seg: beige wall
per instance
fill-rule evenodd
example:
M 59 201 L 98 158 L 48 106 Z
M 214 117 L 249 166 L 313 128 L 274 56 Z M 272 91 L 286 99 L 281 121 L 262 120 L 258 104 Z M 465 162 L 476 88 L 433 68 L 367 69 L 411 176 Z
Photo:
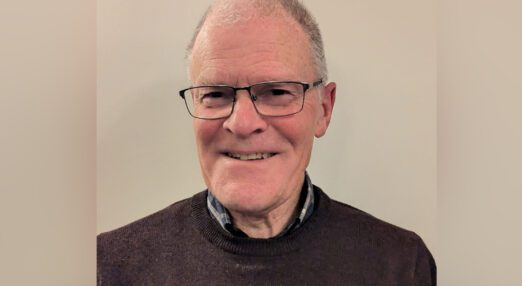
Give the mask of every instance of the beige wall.
M 0 285 L 95 285 L 95 186 L 95 110 L 96 106 L 95 49 L 96 7 L 93 1 L 1 1 L 0 6 L 0 274 Z
M 438 130 L 439 154 L 438 160 L 439 180 L 438 204 L 439 250 L 438 262 L 441 285 L 520 285 L 520 258 L 522 254 L 522 213 L 520 205 L 522 198 L 522 21 L 522 1 L 506 1 L 444 0 L 440 2 L 439 32 L 439 89 Z

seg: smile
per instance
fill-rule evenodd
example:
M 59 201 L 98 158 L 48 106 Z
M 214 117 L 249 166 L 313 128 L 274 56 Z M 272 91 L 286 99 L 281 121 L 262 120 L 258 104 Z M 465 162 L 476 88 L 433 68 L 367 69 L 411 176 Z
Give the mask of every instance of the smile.
M 232 158 L 244 161 L 255 160 L 261 160 L 269 158 L 277 154 L 275 153 L 256 153 L 244 154 L 227 152 L 225 155 L 231 158 Z

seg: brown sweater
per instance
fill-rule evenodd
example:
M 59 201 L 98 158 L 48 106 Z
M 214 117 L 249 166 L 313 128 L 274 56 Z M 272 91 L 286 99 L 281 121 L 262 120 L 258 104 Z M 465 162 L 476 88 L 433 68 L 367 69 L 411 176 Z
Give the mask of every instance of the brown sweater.
M 98 236 L 98 285 L 318 285 L 436 285 L 436 265 L 430 253 L 420 238 L 415 234 L 379 220 L 351 206 L 332 200 L 318 188 L 314 188 L 317 200 L 315 212 L 304 225 L 287 235 L 274 239 L 258 239 L 234 237 L 228 233 L 209 215 L 206 205 L 206 192 L 198 193 L 191 198 L 176 203 L 156 213 L 123 227 Z

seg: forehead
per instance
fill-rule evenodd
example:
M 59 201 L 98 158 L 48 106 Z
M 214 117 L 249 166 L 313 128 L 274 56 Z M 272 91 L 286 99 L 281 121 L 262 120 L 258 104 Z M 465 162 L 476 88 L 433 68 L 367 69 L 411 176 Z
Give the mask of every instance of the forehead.
M 191 71 L 191 80 L 196 83 L 218 83 L 237 84 L 254 83 L 269 80 L 309 80 L 313 75 L 313 69 L 310 44 L 307 36 L 299 25 L 290 17 L 279 15 L 278 17 L 274 16 L 258 17 L 232 23 L 222 23 L 218 19 L 211 17 L 207 20 L 196 40 L 192 54 Z

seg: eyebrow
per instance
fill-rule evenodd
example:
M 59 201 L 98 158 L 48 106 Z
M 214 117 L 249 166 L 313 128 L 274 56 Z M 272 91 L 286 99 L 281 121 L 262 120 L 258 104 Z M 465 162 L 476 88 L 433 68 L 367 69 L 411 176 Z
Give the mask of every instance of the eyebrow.
M 223 81 L 211 81 L 204 78 L 203 79 L 199 81 L 195 84 L 192 86 L 207 86 L 222 85 L 234 87 L 239 87 L 239 85 L 230 84 Z M 262 80 L 258 80 L 254 82 L 249 82 L 248 85 L 253 85 L 261 83 L 274 82 L 297 81 L 296 80 L 290 79 L 276 79 L 269 78 Z
M 199 78 L 198 78 L 196 82 L 192 83 L 195 85 L 193 86 L 200 85 L 225 85 L 234 86 L 226 82 L 227 77 L 220 78 L 222 79 L 218 81 L 214 80 L 210 80 L 209 78 L 203 76 Z
M 214 81 L 210 81 L 206 79 L 201 80 L 197 81 L 194 85 L 220 85 L 225 83 L 223 83 Z

